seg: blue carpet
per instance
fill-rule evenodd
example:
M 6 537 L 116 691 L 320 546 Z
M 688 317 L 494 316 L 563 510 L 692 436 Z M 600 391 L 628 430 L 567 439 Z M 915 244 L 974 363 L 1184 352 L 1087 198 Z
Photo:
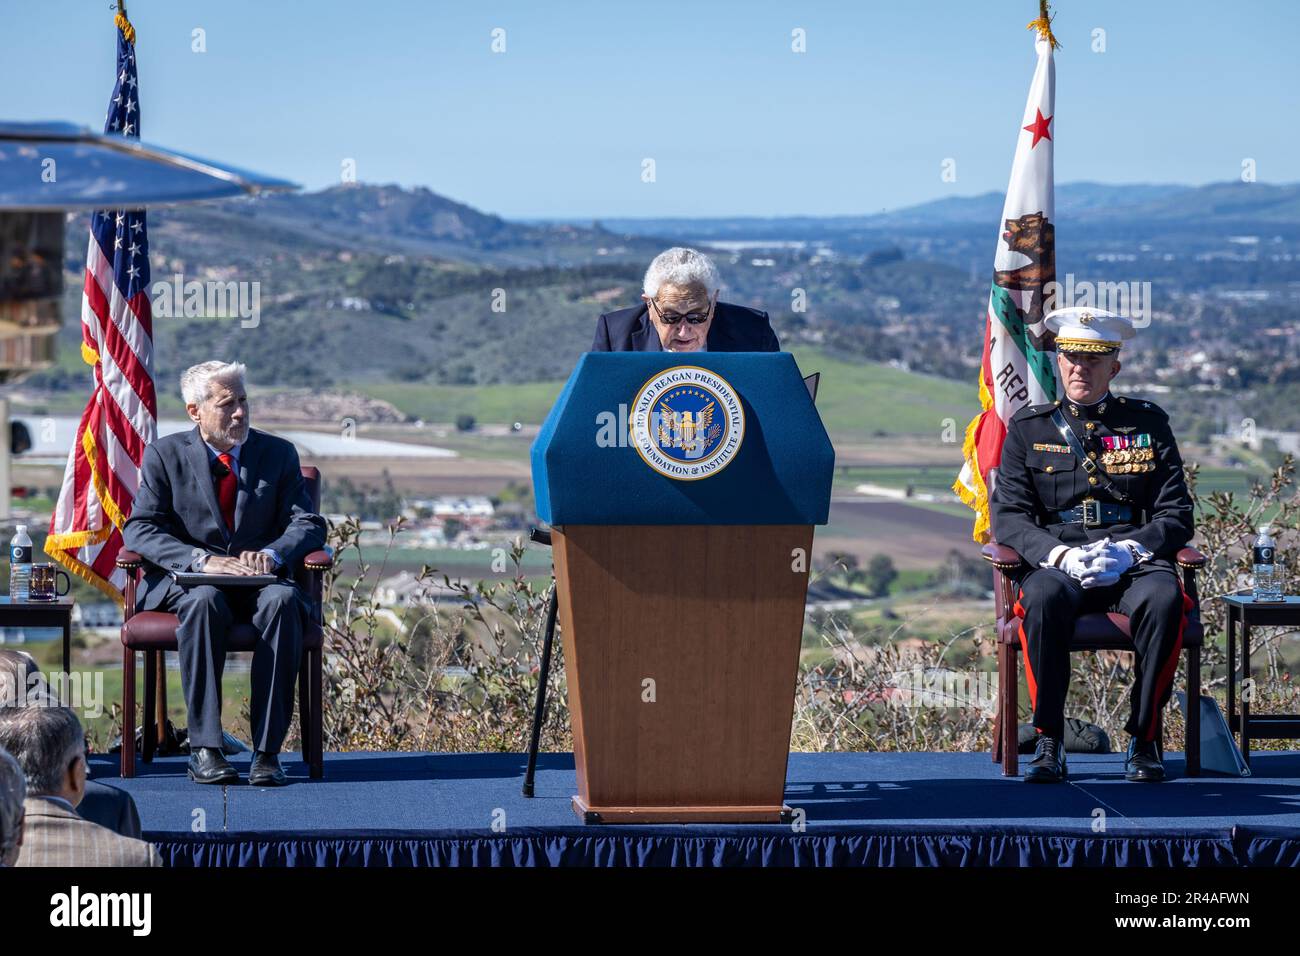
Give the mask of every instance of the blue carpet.
M 159 758 L 129 781 L 117 777 L 114 757 L 94 756 L 91 778 L 128 790 L 137 802 L 145 834 L 173 865 L 489 864 L 494 865 L 801 865 L 805 864 L 934 865 L 1300 865 L 1300 753 L 1296 752 L 1256 752 L 1250 778 L 1183 778 L 1180 755 L 1165 756 L 1172 779 L 1161 786 L 1123 781 L 1123 754 L 1070 756 L 1070 781 L 1065 785 L 1035 787 L 1002 775 L 986 754 L 888 753 L 791 754 L 785 802 L 806 815 L 806 826 L 730 825 L 584 826 L 569 806 L 575 783 L 572 754 L 546 754 L 540 758 L 535 799 L 520 796 L 524 757 L 517 754 L 328 753 L 323 781 L 310 781 L 296 754 L 283 758 L 292 783 L 286 788 L 204 787 L 187 781 L 183 758 Z M 231 760 L 246 775 L 249 756 Z

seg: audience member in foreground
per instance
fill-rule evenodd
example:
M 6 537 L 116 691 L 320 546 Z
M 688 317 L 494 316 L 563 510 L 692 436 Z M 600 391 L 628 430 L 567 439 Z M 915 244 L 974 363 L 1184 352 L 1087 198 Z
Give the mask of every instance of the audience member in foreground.
M 15 757 L 26 779 L 25 815 L 17 866 L 162 866 L 158 850 L 146 842 L 121 836 L 78 815 L 75 809 L 84 797 L 87 770 L 83 729 L 74 711 L 62 707 L 30 706 L 19 709 L 7 708 L 0 712 L 0 746 Z

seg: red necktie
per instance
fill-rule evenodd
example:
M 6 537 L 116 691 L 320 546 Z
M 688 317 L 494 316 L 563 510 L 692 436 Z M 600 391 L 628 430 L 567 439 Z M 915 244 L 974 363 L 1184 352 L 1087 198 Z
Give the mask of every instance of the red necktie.
M 219 480 L 217 488 L 218 501 L 222 515 L 228 528 L 233 531 L 238 479 L 234 471 L 234 462 L 232 456 L 228 453 L 220 453 L 217 458 L 226 466 L 226 472 Z

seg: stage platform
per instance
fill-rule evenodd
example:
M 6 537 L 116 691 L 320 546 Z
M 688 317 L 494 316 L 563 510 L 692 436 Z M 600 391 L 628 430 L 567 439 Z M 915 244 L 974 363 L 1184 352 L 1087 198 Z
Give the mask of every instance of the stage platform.
M 1181 754 L 1165 755 L 1172 780 L 1156 785 L 1123 781 L 1123 754 L 1069 757 L 1071 779 L 1066 785 L 1034 786 L 1003 776 L 987 754 L 891 753 L 791 754 L 785 801 L 804 815 L 792 825 L 584 825 L 570 807 L 576 784 L 572 754 L 542 754 L 533 800 L 520 793 L 525 758 L 517 754 L 330 753 L 325 756 L 325 779 L 311 782 L 296 754 L 282 758 L 292 784 L 281 789 L 199 786 L 185 778 L 185 757 L 159 758 L 129 781 L 119 778 L 115 756 L 92 756 L 92 779 L 130 791 L 137 802 L 146 838 L 155 843 L 170 866 L 461 865 L 506 866 L 986 866 L 1300 866 L 1300 752 L 1256 752 L 1250 778 L 1184 777 Z M 246 775 L 250 757 L 246 753 L 231 760 Z

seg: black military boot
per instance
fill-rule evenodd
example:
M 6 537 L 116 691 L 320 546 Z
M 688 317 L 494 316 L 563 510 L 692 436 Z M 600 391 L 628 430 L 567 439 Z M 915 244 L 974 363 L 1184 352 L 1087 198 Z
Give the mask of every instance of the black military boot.
M 1141 741 L 1134 737 L 1130 739 L 1125 764 L 1125 777 L 1127 781 L 1142 782 L 1160 782 L 1166 779 L 1159 746 L 1156 741 Z
M 1034 758 L 1027 764 L 1024 775 L 1025 782 L 1034 783 L 1055 783 L 1064 781 L 1068 774 L 1063 739 L 1043 733 L 1038 736 Z

